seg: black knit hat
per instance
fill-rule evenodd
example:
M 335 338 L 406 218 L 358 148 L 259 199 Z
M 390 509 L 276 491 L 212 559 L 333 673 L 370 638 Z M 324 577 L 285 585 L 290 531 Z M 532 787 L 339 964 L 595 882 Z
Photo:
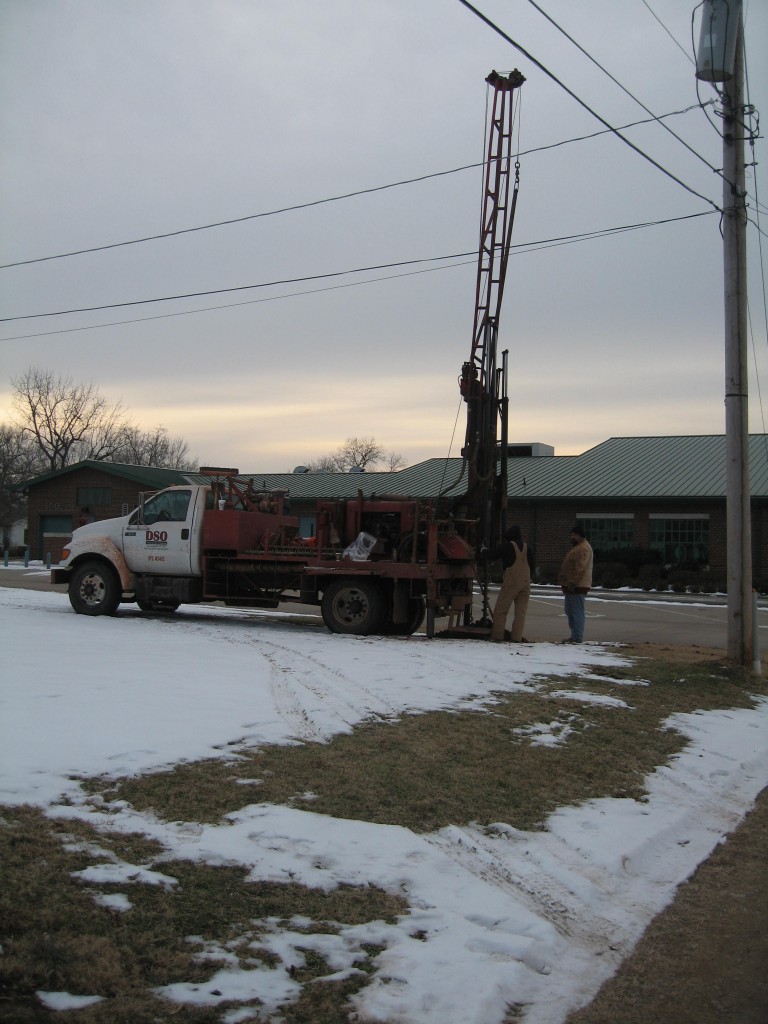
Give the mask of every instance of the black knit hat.
M 585 535 L 583 528 L 579 524 L 575 524 L 571 529 L 571 534 L 576 534 L 584 539 Z

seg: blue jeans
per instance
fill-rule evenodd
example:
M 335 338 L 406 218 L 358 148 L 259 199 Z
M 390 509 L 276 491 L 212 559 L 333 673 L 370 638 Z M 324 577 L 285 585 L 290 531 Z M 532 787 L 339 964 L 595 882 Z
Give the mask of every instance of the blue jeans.
M 565 610 L 571 634 L 571 639 L 577 642 L 583 642 L 585 623 L 585 594 L 569 594 L 564 594 Z

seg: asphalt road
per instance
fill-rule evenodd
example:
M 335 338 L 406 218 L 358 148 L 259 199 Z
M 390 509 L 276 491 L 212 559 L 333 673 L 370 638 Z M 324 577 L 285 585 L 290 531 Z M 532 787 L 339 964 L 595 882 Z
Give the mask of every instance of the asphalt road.
M 727 613 L 725 596 L 710 596 L 658 595 L 639 592 L 598 591 L 591 592 L 587 599 L 586 641 L 637 643 L 654 643 L 678 646 L 690 645 L 725 650 L 727 646 Z M 563 610 L 562 596 L 556 588 L 534 587 L 527 615 L 525 634 L 529 641 L 561 641 L 569 635 Z M 66 587 L 50 585 L 49 572 L 38 563 L 25 568 L 18 563 L 7 568 L 0 566 L 0 586 L 66 592 Z M 758 633 L 761 651 L 768 650 L 768 598 L 758 598 Z M 280 611 L 283 618 L 286 610 L 294 610 L 305 615 L 319 615 L 319 608 L 299 605 L 282 605 Z M 475 613 L 479 618 L 479 605 Z M 491 602 L 496 598 L 492 591 Z M 768 661 L 765 654 L 761 660 Z
M 585 640 L 633 643 L 653 643 L 673 645 L 693 645 L 725 650 L 727 646 L 727 610 L 725 597 L 670 595 L 651 595 L 640 593 L 593 591 L 587 598 L 587 616 Z M 561 596 L 550 588 L 535 588 L 530 601 L 525 630 L 527 639 L 554 641 L 565 639 L 569 634 Z M 758 622 L 761 645 L 768 644 L 768 605 L 762 601 L 758 608 Z

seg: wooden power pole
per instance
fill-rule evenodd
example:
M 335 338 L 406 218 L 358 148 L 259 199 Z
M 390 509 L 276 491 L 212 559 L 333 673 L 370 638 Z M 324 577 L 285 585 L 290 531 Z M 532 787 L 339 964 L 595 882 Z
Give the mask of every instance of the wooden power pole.
M 753 660 L 751 530 L 748 446 L 747 275 L 746 236 L 746 205 L 744 151 L 743 33 L 739 30 L 733 76 L 724 87 L 723 154 L 723 211 L 725 327 L 725 379 L 728 592 L 728 658 L 750 667 Z
M 727 651 L 729 659 L 753 668 L 753 623 L 750 493 L 748 453 L 748 406 L 746 204 L 744 146 L 744 42 L 740 0 L 704 0 L 697 77 L 709 82 L 723 82 L 723 210 L 725 353 L 726 502 L 727 506 L 727 572 L 728 586 L 727 609 Z

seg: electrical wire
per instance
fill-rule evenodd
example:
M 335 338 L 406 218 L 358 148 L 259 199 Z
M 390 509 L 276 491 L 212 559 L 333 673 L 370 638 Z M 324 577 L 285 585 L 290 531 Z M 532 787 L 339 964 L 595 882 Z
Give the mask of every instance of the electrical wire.
M 43 257 L 39 257 L 0 265 L 0 269 L 5 269 L 92 253 L 159 240 L 236 224 L 309 208 L 381 191 L 475 168 L 481 165 L 474 163 L 448 170 L 436 172 L 408 179 L 325 198 L 215 222 L 142 237 Z
M 447 256 L 441 256 L 402 261 L 307 276 L 280 279 L 252 284 L 215 289 L 208 289 L 195 292 L 112 303 L 89 307 L 84 307 L 11 317 L 0 318 L 0 323 L 87 312 L 95 312 L 104 310 L 201 297 L 211 295 L 224 294 L 305 282 L 366 272 L 441 260 L 447 260 L 469 255 L 471 253 L 461 253 Z
M 752 349 L 759 405 L 763 429 L 764 443 L 768 450 L 768 441 L 760 378 L 760 374 L 749 300 L 747 300 L 747 312 Z M 766 341 L 768 344 L 768 298 L 766 294 L 766 272 L 762 242 L 762 231 L 758 230 L 758 250 L 761 273 L 763 321 L 765 328 Z M 753 156 L 752 165 L 754 172 L 754 182 L 757 225 L 760 230 L 760 211 L 761 205 L 758 194 L 758 180 L 756 170 L 757 165 L 755 153 L 755 138 L 759 134 L 759 130 L 749 133 L 749 144 Z M 746 101 L 747 109 L 752 108 L 750 90 L 749 71 L 746 50 L 745 46 L 744 51 L 744 68 Z
M 0 340 L 8 341 L 39 337 L 168 318 L 281 299 L 367 284 L 467 265 L 471 261 L 456 263 L 358 282 L 321 288 L 235 303 L 158 315 L 130 320 L 9 337 Z M 525 243 L 518 243 L 509 247 L 515 256 L 549 248 L 607 237 L 619 234 L 713 215 L 714 211 L 704 211 L 698 213 L 608 228 Z M 201 296 L 255 288 L 269 287 L 270 282 L 231 289 L 212 290 L 181 296 L 172 296 L 62 311 L 55 313 L 44 313 L 0 319 L 0 323 L 81 312 L 87 312 Z M 270 283 L 277 284 L 316 280 L 334 276 L 364 272 L 380 268 L 368 267 Z M 421 262 L 444 261 L 468 256 L 477 257 L 476 251 L 451 256 L 439 257 L 382 265 L 384 267 L 406 266 Z
M 89 254 L 205 231 L 314 207 L 421 182 L 478 168 L 484 165 L 484 160 L 449 169 L 338 195 L 229 219 L 153 235 L 35 258 L 0 264 L 1 270 Z M 525 156 L 613 133 L 614 129 L 609 128 L 525 150 L 517 155 Z M 697 108 L 700 104 L 694 104 L 686 108 L 655 117 L 634 121 L 620 127 L 620 131 L 648 124 L 661 119 L 684 115 Z
M 527 0 L 530 4 L 602 72 L 628 96 L 665 129 L 670 134 L 711 171 L 723 177 L 722 170 L 712 165 L 708 160 L 663 122 L 657 119 L 655 114 L 579 43 L 533 0 Z
M 695 68 L 696 62 L 686 50 L 678 41 L 650 6 L 646 0 L 640 0 L 665 32 L 673 42 L 681 51 L 688 61 L 692 63 Z
M 464 6 L 513 47 L 562 89 L 584 109 L 607 128 L 627 146 L 671 180 L 690 193 L 713 207 L 717 212 L 722 212 L 720 207 L 710 199 L 697 191 L 679 178 L 625 136 L 600 115 L 544 65 L 467 0 L 457 0 Z
M 53 330 L 9 337 L 0 340 L 5 341 L 21 340 L 87 331 L 117 326 L 129 325 L 163 319 L 194 315 L 201 313 L 275 301 L 355 287 L 444 270 L 474 264 L 475 260 L 468 260 L 460 263 L 456 263 L 370 279 L 287 293 L 243 301 L 155 315 L 105 323 Z

